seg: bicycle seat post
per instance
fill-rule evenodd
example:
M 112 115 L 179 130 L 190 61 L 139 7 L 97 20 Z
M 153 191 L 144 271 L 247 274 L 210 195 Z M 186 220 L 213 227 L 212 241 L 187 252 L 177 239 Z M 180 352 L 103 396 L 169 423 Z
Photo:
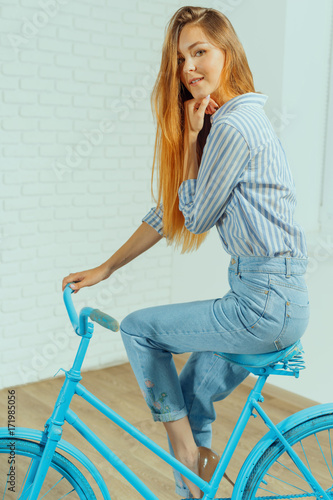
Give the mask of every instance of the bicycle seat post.
M 265 400 L 264 399 L 261 393 L 269 375 L 269 373 L 261 375 L 259 375 L 253 388 L 250 393 L 249 398 L 258 402 L 262 402 Z

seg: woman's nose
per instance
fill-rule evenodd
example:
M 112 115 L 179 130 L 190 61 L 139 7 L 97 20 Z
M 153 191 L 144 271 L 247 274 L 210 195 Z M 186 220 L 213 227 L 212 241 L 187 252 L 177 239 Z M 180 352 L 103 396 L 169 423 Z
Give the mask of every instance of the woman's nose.
M 191 61 L 184 62 L 183 70 L 185 74 L 189 73 L 189 72 L 194 70 L 195 68 L 195 67 L 194 63 L 190 60 Z

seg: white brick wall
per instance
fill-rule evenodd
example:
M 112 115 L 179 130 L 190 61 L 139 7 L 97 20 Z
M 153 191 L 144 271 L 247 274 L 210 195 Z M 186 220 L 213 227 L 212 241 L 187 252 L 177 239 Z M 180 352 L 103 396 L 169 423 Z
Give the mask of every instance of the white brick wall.
M 104 0 L 3 0 L 1 8 L 1 122 L 1 261 L 0 284 L 1 310 L 1 348 L 0 388 L 21 384 L 53 376 L 60 367 L 69 369 L 79 340 L 71 328 L 62 300 L 61 281 L 68 273 L 91 268 L 103 262 L 119 248 L 141 223 L 141 219 L 154 204 L 149 193 L 155 129 L 150 106 L 150 95 L 159 67 L 164 26 L 178 2 L 147 2 Z M 100 308 L 120 320 L 132 310 L 170 302 L 171 284 L 170 275 L 172 250 L 162 241 L 148 252 L 118 271 L 107 281 L 83 290 L 73 297 L 78 309 L 87 305 Z M 118 363 L 126 359 L 119 333 L 114 334 L 97 325 L 83 368 L 91 369 Z

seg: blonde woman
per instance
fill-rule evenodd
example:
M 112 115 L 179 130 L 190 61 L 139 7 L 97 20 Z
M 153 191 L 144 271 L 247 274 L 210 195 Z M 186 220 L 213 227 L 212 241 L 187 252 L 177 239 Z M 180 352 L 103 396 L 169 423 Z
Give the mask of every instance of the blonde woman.
M 110 277 L 114 272 L 151 247 L 164 237 L 168 244 L 181 245 L 182 253 L 195 250 L 201 245 L 212 227 L 216 226 L 223 249 L 231 256 L 228 271 L 229 292 L 225 296 L 212 299 L 145 308 L 131 313 L 122 320 L 120 329 L 129 360 L 154 420 L 164 422 L 172 453 L 183 463 L 202 477 L 210 479 L 219 457 L 210 450 L 212 436 L 211 425 L 215 418 L 213 403 L 226 397 L 248 375 L 247 371 L 216 356 L 213 352 L 261 353 L 279 350 L 291 345 L 303 335 L 309 320 L 308 292 L 304 277 L 307 265 L 307 252 L 304 231 L 293 219 L 296 200 L 294 183 L 284 150 L 264 110 L 267 96 L 255 90 L 252 76 L 244 50 L 229 20 L 216 9 L 185 6 L 176 11 L 169 22 L 162 51 L 161 66 L 152 94 L 152 108 L 157 120 L 157 127 L 152 176 L 156 162 L 158 170 L 158 201 L 142 220 L 142 224 L 118 251 L 97 268 L 68 275 L 63 281 L 63 287 L 70 281 L 75 292 Z M 192 483 L 175 472 L 176 492 L 184 498 L 202 498 L 202 492 Z M 171 353 L 192 353 L 180 376 L 176 372 Z

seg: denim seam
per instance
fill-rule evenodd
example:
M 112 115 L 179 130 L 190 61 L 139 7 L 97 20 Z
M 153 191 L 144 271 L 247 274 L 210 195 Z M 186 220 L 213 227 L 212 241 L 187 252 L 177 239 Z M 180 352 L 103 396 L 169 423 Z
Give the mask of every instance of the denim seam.
M 200 335 L 205 334 L 208 335 L 225 333 L 214 330 L 209 330 L 207 331 L 203 329 L 201 330 L 196 332 L 183 330 L 180 333 L 183 335 L 195 335 L 193 334 Z M 216 321 L 218 322 L 219 326 L 229 333 L 237 333 L 243 331 L 247 331 L 245 330 L 253 325 L 250 325 L 249 327 L 236 330 L 226 330 L 223 326 L 219 321 L 215 314 L 214 309 L 212 312 Z M 176 338 L 179 334 L 179 332 L 174 332 L 170 333 L 170 331 L 168 334 L 170 338 L 171 335 Z M 140 336 L 128 334 L 126 334 L 139 339 L 143 338 Z M 256 325 L 258 321 L 263 317 L 261 316 L 260 316 L 254 325 Z M 267 308 L 267 304 L 268 300 L 266 302 L 265 309 L 263 313 L 263 315 Z M 214 303 L 218 300 L 220 300 L 220 298 L 215 298 Z M 123 329 L 121 330 L 125 333 L 126 333 Z M 268 298 L 269 294 L 267 294 Z M 188 351 L 183 351 L 186 352 Z
M 287 301 L 285 304 L 285 314 L 283 327 L 280 333 L 274 342 L 275 347 L 279 350 L 283 347 L 281 342 L 285 334 L 286 329 L 290 320 L 290 315 L 287 314 L 287 305 L 294 304 L 299 307 L 303 308 L 307 308 L 309 306 L 309 302 L 307 305 L 303 305 Z
M 251 290 L 258 293 L 266 295 L 270 291 L 268 290 L 263 290 L 250 285 L 243 281 L 242 281 L 241 277 L 241 273 L 240 273 L 236 275 L 238 279 L 240 282 Z
M 284 271 L 280 270 L 276 271 L 270 269 L 268 270 L 264 270 L 241 268 L 239 266 L 238 271 L 238 273 L 247 272 L 254 273 L 273 274 L 285 274 Z M 291 272 L 290 276 L 297 275 L 304 275 L 305 273 L 306 272 L 301 272 L 299 273 L 295 272 Z M 235 271 L 235 269 L 231 268 L 230 267 L 230 271 Z
M 187 415 L 187 411 L 186 406 L 179 410 L 167 413 L 159 414 L 153 412 L 151 406 L 146 399 L 145 397 L 146 403 L 150 410 L 154 420 L 155 421 L 167 422 L 172 420 L 176 420 L 181 418 Z M 135 353 L 137 357 L 138 364 L 140 367 L 143 374 L 144 376 L 144 370 L 139 356 L 137 350 L 134 350 Z M 127 335 L 128 335 L 132 336 L 124 330 L 120 325 L 120 331 L 121 331 Z M 132 337 L 134 337 L 140 339 L 141 337 L 133 335 Z M 179 418 L 174 418 L 174 417 L 178 417 Z
M 270 284 L 269 282 L 269 287 L 267 295 L 267 301 L 266 299 L 264 310 L 261 315 L 255 323 L 246 328 L 247 331 L 249 327 L 251 329 L 258 325 L 259 321 L 261 321 L 264 316 L 266 312 L 269 301 L 271 294 Z
M 294 289 L 298 291 L 308 292 L 308 288 L 304 288 L 291 285 L 286 283 L 287 284 L 283 283 L 274 281 L 271 280 L 271 283 L 288 288 Z
M 177 494 L 183 498 L 190 499 L 192 498 L 192 496 L 187 488 L 183 488 L 177 485 L 176 486 L 175 490 L 176 494 Z
M 214 360 L 213 358 L 213 362 L 212 364 L 206 372 L 205 376 L 203 378 L 199 387 L 197 388 L 196 392 L 197 394 L 200 390 L 200 389 L 205 382 L 205 381 L 207 377 L 210 373 L 212 369 L 218 361 L 218 359 L 216 356 Z M 188 413 L 189 415 L 191 411 L 195 400 L 196 398 L 196 394 L 192 401 L 191 405 L 188 409 Z
M 286 328 L 288 321 L 287 310 L 286 305 L 285 303 L 284 321 L 282 330 L 276 339 L 275 338 L 274 344 L 277 350 L 280 350 L 282 346 L 281 341 L 282 338 L 286 329 Z
M 180 419 L 184 417 L 188 414 L 186 407 L 185 405 L 181 410 L 174 411 L 167 413 L 159 414 L 152 411 L 151 411 L 154 421 L 165 422 L 167 422 Z
M 258 259 L 274 260 L 281 259 L 279 260 L 284 260 L 290 257 L 278 256 L 272 257 L 260 255 L 251 255 L 253 256 L 245 255 L 239 255 L 238 257 L 241 259 L 255 259 L 260 258 Z M 304 258 L 295 257 L 291 257 L 289 258 L 293 261 L 302 261 L 306 262 L 308 259 L 308 257 Z M 237 255 L 233 254 L 228 254 L 232 257 L 237 257 Z
M 209 330 L 207 331 L 203 329 L 199 330 L 201 331 L 194 332 L 191 329 L 190 331 L 182 330 L 181 332 L 175 331 L 170 331 L 167 333 L 168 337 L 169 338 L 173 337 L 176 338 L 178 337 L 180 332 L 183 335 L 193 335 L 195 334 L 200 335 L 205 334 L 209 335 L 212 334 L 221 333 L 214 330 Z M 134 335 L 127 332 L 121 327 L 121 330 L 127 335 L 132 338 L 137 338 L 135 339 L 141 340 L 145 338 L 140 335 Z M 161 348 L 164 349 L 163 345 L 159 345 L 161 346 L 157 346 L 157 349 Z M 146 337 L 147 338 L 153 342 L 155 342 L 155 339 L 150 339 Z M 151 346 L 152 349 L 155 349 L 155 346 Z M 217 319 L 214 312 L 213 311 L 216 320 Z M 221 300 L 218 298 L 214 300 Z M 182 354 L 183 352 L 182 353 L 175 353 L 178 354 Z M 222 326 L 220 323 L 218 325 Z M 139 365 L 143 368 L 141 364 Z M 183 351 L 185 352 L 189 352 L 187 351 Z
M 246 331 L 250 333 L 249 331 L 250 327 L 251 329 L 258 325 L 258 322 L 261 321 L 267 309 L 268 303 L 269 303 L 269 299 L 271 294 L 271 290 L 269 289 L 267 294 L 267 298 L 264 309 L 261 315 L 254 324 L 247 326 L 247 327 L 236 330 L 228 330 L 229 333 L 236 333 Z M 219 321 L 213 309 L 213 313 L 216 320 L 221 327 L 224 328 L 222 324 Z M 213 307 L 216 301 L 216 300 L 220 300 L 218 299 L 216 299 L 213 304 Z

